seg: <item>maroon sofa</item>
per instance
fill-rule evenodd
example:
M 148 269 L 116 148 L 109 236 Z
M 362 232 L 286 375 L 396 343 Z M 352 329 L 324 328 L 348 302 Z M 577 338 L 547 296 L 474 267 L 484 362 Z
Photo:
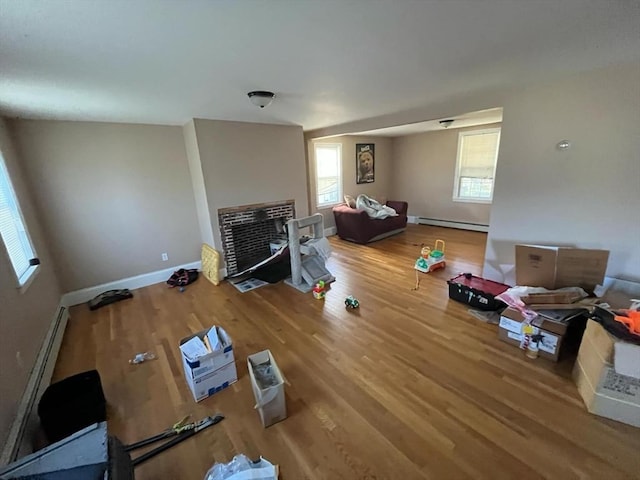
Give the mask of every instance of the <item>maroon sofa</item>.
M 407 215 L 408 203 L 403 201 L 387 201 L 386 205 L 394 209 L 398 214 L 398 216 L 381 219 L 371 219 L 365 211 L 352 208 L 345 204 L 343 204 L 333 207 L 333 212 L 335 220 L 338 236 L 342 239 L 357 243 L 364 244 L 378 240 L 401 232 L 405 230 L 407 222 Z

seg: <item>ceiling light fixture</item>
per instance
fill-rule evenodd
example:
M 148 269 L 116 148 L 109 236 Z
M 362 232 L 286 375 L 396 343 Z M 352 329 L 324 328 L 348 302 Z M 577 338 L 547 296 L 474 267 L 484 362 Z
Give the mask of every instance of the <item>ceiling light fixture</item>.
M 448 128 L 454 121 L 454 119 L 447 119 L 445 120 L 440 120 L 439 123 L 443 128 Z
M 272 92 L 266 91 L 252 91 L 247 94 L 251 102 L 255 105 L 262 109 L 267 106 L 272 102 L 276 95 Z

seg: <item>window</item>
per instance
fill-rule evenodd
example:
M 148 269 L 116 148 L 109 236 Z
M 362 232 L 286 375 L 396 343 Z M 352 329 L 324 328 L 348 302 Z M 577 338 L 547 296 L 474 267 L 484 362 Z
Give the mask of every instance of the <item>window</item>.
M 459 133 L 456 172 L 453 199 L 457 201 L 464 201 L 482 203 L 491 203 L 493 195 L 494 178 L 497 160 L 500 135 L 500 128 L 470 131 Z
M 315 147 L 316 183 L 317 207 L 324 207 L 336 204 L 342 202 L 341 155 L 341 145 L 337 144 L 317 144 Z
M 0 234 L 20 287 L 23 287 L 35 272 L 38 262 L 22 217 L 15 193 L 10 181 L 4 160 L 0 154 Z

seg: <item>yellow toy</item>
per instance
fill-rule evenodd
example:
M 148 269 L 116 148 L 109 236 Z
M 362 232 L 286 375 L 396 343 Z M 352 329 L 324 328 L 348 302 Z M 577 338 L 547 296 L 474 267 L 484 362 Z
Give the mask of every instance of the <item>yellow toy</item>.
M 202 275 L 212 283 L 217 286 L 220 282 L 219 273 L 220 253 L 207 244 L 203 244 L 201 253 Z
M 441 268 L 445 268 L 446 265 L 444 251 L 445 253 L 445 241 L 438 239 L 435 243 L 433 250 L 427 246 L 423 246 L 421 250 L 421 256 L 415 261 L 414 268 L 416 271 L 416 285 L 414 290 L 418 290 L 420 280 L 419 273 L 429 273 Z

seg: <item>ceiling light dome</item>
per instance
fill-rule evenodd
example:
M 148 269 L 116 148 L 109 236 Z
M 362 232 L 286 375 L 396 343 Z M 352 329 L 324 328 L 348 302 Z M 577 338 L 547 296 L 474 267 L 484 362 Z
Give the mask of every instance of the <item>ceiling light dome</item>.
M 439 123 L 443 128 L 448 128 L 454 121 L 454 119 L 446 119 L 444 120 L 440 120 Z
M 273 99 L 275 98 L 275 94 L 273 92 L 265 91 L 252 91 L 247 94 L 251 102 L 255 105 L 262 109 L 272 103 Z

